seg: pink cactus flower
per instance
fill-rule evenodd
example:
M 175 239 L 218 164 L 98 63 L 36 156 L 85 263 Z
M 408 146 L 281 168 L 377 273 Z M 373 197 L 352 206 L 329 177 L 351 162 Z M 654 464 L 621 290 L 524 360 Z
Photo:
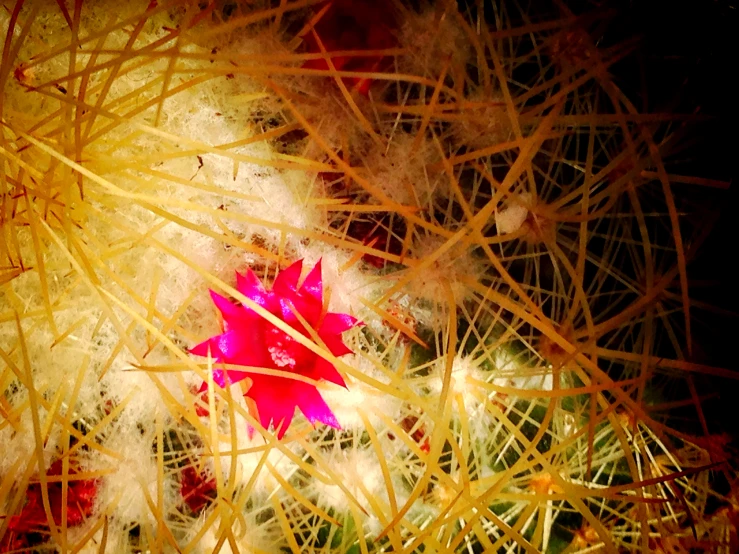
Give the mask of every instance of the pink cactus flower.
M 346 387 L 343 379 L 332 363 L 319 356 L 246 306 L 237 305 L 211 290 L 211 297 L 223 316 L 224 332 L 207 340 L 191 349 L 191 353 L 201 356 L 211 355 L 217 362 L 238 365 L 267 368 L 301 375 L 316 380 L 324 380 Z M 239 292 L 277 317 L 303 336 L 310 337 L 310 333 L 301 323 L 294 310 L 312 327 L 333 355 L 340 356 L 353 352 L 342 341 L 341 334 L 358 324 L 355 318 L 347 314 L 329 312 L 323 315 L 323 289 L 320 260 L 311 270 L 303 282 L 298 286 L 302 268 L 301 260 L 281 272 L 275 280 L 272 290 L 266 290 L 255 274 L 249 269 L 245 275 L 237 274 L 237 288 Z M 283 437 L 292 420 L 297 406 L 312 424 L 320 422 L 340 430 L 339 422 L 314 385 L 293 378 L 261 374 L 248 371 L 215 369 L 213 373 L 214 381 L 222 387 L 249 378 L 253 383 L 246 394 L 256 405 L 260 422 L 266 429 L 273 423 L 279 438 Z M 208 388 L 205 382 L 201 390 Z

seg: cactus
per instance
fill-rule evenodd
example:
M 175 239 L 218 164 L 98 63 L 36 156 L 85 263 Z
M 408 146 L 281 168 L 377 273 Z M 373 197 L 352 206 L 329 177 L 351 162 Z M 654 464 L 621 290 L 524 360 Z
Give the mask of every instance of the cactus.
M 707 420 L 695 378 L 735 380 L 733 371 L 697 362 L 690 266 L 707 234 L 693 189 L 720 190 L 726 182 L 683 172 L 677 163 L 697 116 L 675 110 L 642 110 L 617 77 L 617 64 L 634 53 L 634 40 L 599 40 L 612 11 L 574 12 L 561 3 L 360 1 L 206 2 L 17 2 L 0 14 L 5 39 L 0 74 L 2 237 L 0 241 L 0 551 L 105 552 L 437 552 L 734 551 L 739 503 L 731 440 Z M 239 371 L 238 358 L 218 355 L 210 338 L 226 333 L 241 305 L 296 352 L 335 366 L 329 383 L 283 362 Z M 251 378 L 231 383 L 223 374 L 270 375 L 270 402 L 278 402 L 286 379 L 301 379 L 327 403 L 329 417 L 260 417 Z M 243 292 L 235 271 L 270 287 L 300 259 L 322 280 L 321 315 L 291 288 L 274 306 Z M 321 335 L 327 313 L 351 323 Z M 326 343 L 325 338 L 346 342 L 346 353 Z M 298 287 L 297 273 L 275 285 Z M 684 408 L 700 427 L 680 422 Z

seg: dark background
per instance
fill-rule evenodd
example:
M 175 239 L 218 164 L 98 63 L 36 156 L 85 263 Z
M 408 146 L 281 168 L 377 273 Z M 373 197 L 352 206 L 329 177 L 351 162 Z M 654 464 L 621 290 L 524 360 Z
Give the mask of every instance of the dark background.
M 646 102 L 651 112 L 668 107 L 675 112 L 704 114 L 711 118 L 688 129 L 687 139 L 696 140 L 680 157 L 677 173 L 733 181 L 728 190 L 712 190 L 697 186 L 684 186 L 678 192 L 692 204 L 700 207 L 697 225 L 714 227 L 688 268 L 688 277 L 697 283 L 691 290 L 692 297 L 720 308 L 722 312 L 693 309 L 694 361 L 739 370 L 739 317 L 730 313 L 739 313 L 739 236 L 739 194 L 736 181 L 738 163 L 736 102 L 739 96 L 734 80 L 739 79 L 739 37 L 738 12 L 733 3 L 719 0 L 682 1 L 640 1 L 622 4 L 612 27 L 613 33 L 642 37 L 636 59 L 643 68 L 638 75 L 627 63 L 615 69 L 623 83 L 648 91 Z M 718 395 L 715 401 L 703 402 L 712 432 L 728 431 L 739 437 L 739 380 L 696 378 L 699 392 Z M 644 92 L 636 92 L 643 100 Z
M 692 298 L 716 306 L 717 310 L 692 308 L 693 362 L 735 369 L 739 378 L 739 316 L 739 265 L 739 194 L 736 181 L 739 159 L 736 104 L 739 94 L 733 80 L 739 80 L 739 12 L 733 1 L 716 0 L 670 1 L 635 0 L 631 2 L 567 2 L 577 14 L 613 9 L 615 14 L 606 26 L 601 38 L 604 47 L 632 38 L 639 39 L 636 53 L 611 68 L 617 83 L 643 112 L 695 113 L 708 117 L 687 127 L 684 138 L 687 147 L 669 160 L 669 172 L 733 182 L 726 191 L 691 185 L 677 185 L 673 190 L 685 207 L 692 210 L 689 227 L 711 230 L 688 267 Z M 727 432 L 734 436 L 733 447 L 739 446 L 739 380 L 693 375 L 698 393 L 709 397 L 702 404 L 711 433 Z M 700 433 L 694 407 L 678 411 L 687 431 Z

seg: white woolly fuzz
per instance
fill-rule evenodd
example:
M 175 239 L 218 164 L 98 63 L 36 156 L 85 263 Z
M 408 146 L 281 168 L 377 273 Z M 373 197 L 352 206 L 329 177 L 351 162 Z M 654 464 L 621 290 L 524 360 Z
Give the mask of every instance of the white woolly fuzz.
M 440 157 L 436 146 L 430 141 L 416 142 L 416 135 L 399 132 L 392 137 L 392 141 L 384 150 L 375 146 L 365 161 L 372 174 L 372 183 L 381 190 L 390 198 L 399 204 L 431 209 L 435 198 L 448 191 L 447 176 L 442 172 L 429 170 L 430 165 L 439 161 Z
M 89 461 L 90 469 L 111 469 L 115 471 L 104 476 L 99 484 L 97 498 L 102 506 L 114 506 L 113 517 L 124 525 L 133 522 L 147 522 L 151 525 L 155 525 L 156 519 L 147 502 L 147 496 L 156 504 L 158 492 L 158 475 L 153 445 L 154 435 L 149 433 L 143 434 L 137 426 L 127 427 L 120 426 L 106 441 L 106 445 L 113 446 L 120 455 L 121 459 L 94 458 Z M 168 500 L 169 505 L 173 505 L 172 501 Z
M 249 425 L 244 417 L 236 413 L 234 427 L 228 426 L 228 432 L 231 437 L 236 437 L 236 446 L 239 451 L 252 449 L 253 452 L 232 455 L 232 442 L 223 440 L 218 443 L 219 459 L 223 475 L 226 477 L 230 474 L 233 462 L 236 461 L 235 476 L 235 481 L 242 485 L 247 485 L 253 479 L 251 493 L 260 503 L 282 487 L 274 475 L 278 475 L 287 481 L 297 471 L 298 467 L 290 457 L 275 446 L 269 446 L 260 433 L 255 430 L 250 438 Z M 240 405 L 246 410 L 246 404 L 236 391 L 237 387 L 231 387 L 234 392 L 233 402 Z M 296 444 L 292 443 L 284 446 L 296 454 L 300 451 Z
M 220 547 L 219 552 L 226 554 L 277 554 L 283 552 L 286 544 L 282 531 L 275 520 L 259 523 L 256 519 L 256 514 L 252 513 L 237 518 L 232 525 L 231 529 L 236 546 L 234 550 L 229 540 L 225 540 Z M 209 554 L 215 551 L 216 546 L 222 533 L 219 529 L 223 523 L 219 517 L 209 527 L 197 544 L 197 552 L 204 554 Z M 196 530 L 200 531 L 198 526 L 191 534 Z
M 496 226 L 500 235 L 515 233 L 519 232 L 526 242 L 534 244 L 553 240 L 556 234 L 556 223 L 537 211 L 538 200 L 531 192 L 511 195 L 502 209 L 495 212 Z
M 131 545 L 129 544 L 130 532 L 129 528 L 117 520 L 109 520 L 109 523 L 105 529 L 100 529 L 93 535 L 92 539 L 87 541 L 79 551 L 82 554 L 99 554 L 101 550 L 101 544 L 105 535 L 106 552 L 111 552 L 122 553 L 131 551 Z M 78 540 L 77 537 L 81 537 L 89 532 L 86 525 L 78 529 L 71 529 L 67 531 L 70 533 L 70 543 L 74 544 Z
M 515 358 L 509 353 L 502 349 L 496 350 L 494 363 L 496 367 L 495 376 L 492 382 L 497 385 L 520 389 L 535 390 L 552 390 L 553 386 L 553 376 L 550 365 L 548 368 L 532 368 L 523 366 L 516 362 Z
M 0 428 L 0 444 L 2 444 L 2 455 L 0 455 L 0 479 L 5 478 L 10 470 L 19 463 L 15 471 L 18 480 L 29 464 L 37 465 L 37 456 L 35 446 L 35 437 L 32 418 L 29 410 L 24 410 L 17 419 L 12 419 Z M 55 452 L 59 444 L 59 433 L 57 429 L 49 435 L 43 449 L 45 467 L 49 466 L 56 458 Z M 38 412 L 41 425 L 45 424 L 48 414 L 46 410 L 42 409 Z M 22 398 L 27 401 L 27 394 L 18 395 L 18 401 Z
M 457 304 L 461 304 L 470 294 L 463 280 L 479 278 L 483 271 L 483 262 L 474 256 L 471 249 L 460 245 L 456 245 L 446 250 L 429 266 L 419 271 L 411 285 L 411 294 L 417 298 L 421 297 L 432 302 L 446 304 L 450 289 Z M 413 242 L 412 255 L 421 261 L 429 256 L 434 256 L 437 251 L 445 247 L 445 240 L 438 237 L 419 237 Z
M 452 133 L 474 149 L 484 149 L 494 145 L 512 140 L 513 132 L 510 117 L 508 113 L 503 94 L 499 93 L 490 95 L 481 90 L 477 90 L 472 92 L 464 103 L 452 126 Z
M 390 492 L 383 476 L 381 467 L 374 449 L 334 450 L 328 462 L 332 470 L 340 479 L 342 484 L 368 516 L 365 522 L 371 534 L 377 534 L 391 517 L 389 500 L 391 494 L 398 506 L 402 506 L 408 498 L 408 492 L 399 477 L 393 476 Z M 327 484 L 315 479 L 313 489 L 320 505 L 330 507 L 340 513 L 348 513 L 353 502 L 337 484 Z
M 322 265 L 322 272 L 324 291 L 324 295 L 329 297 L 328 311 L 340 313 L 347 313 L 366 323 L 369 319 L 376 317 L 373 312 L 366 307 L 362 301 L 380 295 L 388 286 L 386 282 L 377 278 L 377 276 L 362 270 L 361 264 L 356 263 L 346 267 L 353 254 L 346 250 L 340 249 L 321 243 L 315 242 L 299 248 L 299 255 L 303 260 L 304 269 L 313 267 L 320 258 Z
M 474 360 L 470 357 L 457 356 L 453 361 L 449 383 L 449 395 L 454 401 L 453 408 L 456 412 L 461 409 L 456 401 L 458 397 L 462 399 L 465 411 L 471 420 L 477 418 L 484 409 L 483 404 L 489 393 L 479 386 L 479 382 L 487 382 L 491 377 L 491 373 L 480 368 L 480 360 Z M 432 395 L 437 396 L 441 394 L 445 376 L 446 364 L 443 358 L 438 361 L 429 377 L 428 384 Z
M 127 400 L 126 406 L 120 414 L 120 421 L 125 425 L 145 425 L 147 430 L 152 430 L 154 425 L 152 416 L 158 410 L 163 413 L 167 411 L 167 404 L 162 393 L 161 387 L 178 402 L 183 403 L 185 398 L 177 374 L 155 374 L 158 384 L 152 381 L 152 377 L 144 371 L 133 370 L 123 364 L 122 360 L 114 365 L 103 378 L 102 383 L 107 392 L 107 396 L 114 405 Z M 152 364 L 156 365 L 156 357 L 152 356 Z M 163 358 L 162 362 L 167 363 Z
M 451 71 L 462 69 L 472 50 L 466 40 L 465 33 L 456 20 L 454 14 L 450 12 L 443 11 L 436 6 L 423 6 L 420 12 L 409 11 L 400 29 L 399 38 L 400 45 L 409 50 L 410 55 L 400 58 L 400 69 L 416 74 L 437 78 L 447 62 Z
M 395 420 L 401 409 L 402 403 L 401 399 L 372 384 L 356 379 L 348 379 L 346 389 L 332 385 L 321 386 L 321 394 L 336 416 L 343 430 L 361 432 L 365 427 L 363 416 L 378 433 L 386 427 L 381 416 Z M 343 357 L 343 361 L 371 379 L 383 384 L 387 382 L 386 378 L 375 370 L 371 366 L 361 355 Z
M 513 202 L 508 206 L 495 212 L 495 218 L 496 224 L 499 234 L 509 234 L 515 232 L 521 227 L 528 216 L 528 209 L 523 205 Z

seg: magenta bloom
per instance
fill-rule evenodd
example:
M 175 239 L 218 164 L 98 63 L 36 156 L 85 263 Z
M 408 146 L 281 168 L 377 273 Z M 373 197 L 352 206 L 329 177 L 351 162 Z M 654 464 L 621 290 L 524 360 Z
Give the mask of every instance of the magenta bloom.
M 232 364 L 275 369 L 299 374 L 315 380 L 323 379 L 342 386 L 347 386 L 334 365 L 317 355 L 246 306 L 238 305 L 210 290 L 213 301 L 222 314 L 224 322 L 224 333 L 213 337 L 191 349 L 191 353 L 202 356 L 211 355 L 216 361 Z M 237 274 L 237 289 L 245 296 L 266 309 L 304 336 L 311 337 L 292 310 L 297 311 L 313 328 L 333 355 L 339 356 L 353 352 L 342 341 L 341 334 L 358 323 L 351 315 L 329 312 L 322 316 L 323 292 L 320 260 L 309 273 L 302 284 L 298 286 L 302 265 L 301 259 L 279 274 L 271 291 L 265 289 L 255 274 L 249 269 L 245 275 Z M 234 370 L 213 370 L 214 381 L 222 387 L 249 377 L 253 383 L 246 395 L 255 401 L 261 423 L 266 429 L 273 422 L 279 438 L 283 436 L 290 424 L 297 406 L 313 425 L 318 421 L 340 430 L 340 425 L 314 385 L 287 377 L 281 377 Z

